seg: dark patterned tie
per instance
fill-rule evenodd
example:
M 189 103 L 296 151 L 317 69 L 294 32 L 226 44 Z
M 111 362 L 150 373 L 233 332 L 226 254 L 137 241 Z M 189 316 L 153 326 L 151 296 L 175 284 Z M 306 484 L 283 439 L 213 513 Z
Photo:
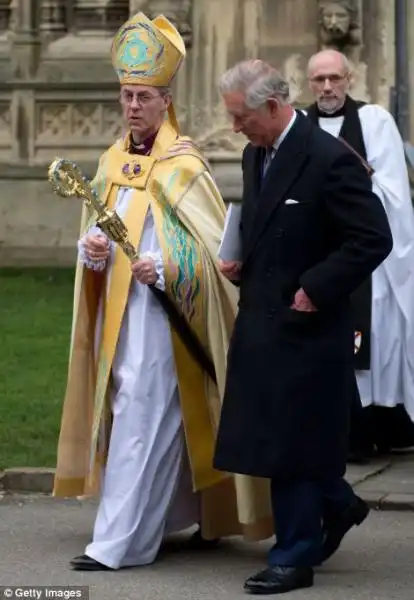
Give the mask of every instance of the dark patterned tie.
M 263 178 L 265 177 L 268 169 L 274 156 L 275 150 L 273 146 L 269 147 L 267 147 L 265 151 L 265 155 L 263 163 Z

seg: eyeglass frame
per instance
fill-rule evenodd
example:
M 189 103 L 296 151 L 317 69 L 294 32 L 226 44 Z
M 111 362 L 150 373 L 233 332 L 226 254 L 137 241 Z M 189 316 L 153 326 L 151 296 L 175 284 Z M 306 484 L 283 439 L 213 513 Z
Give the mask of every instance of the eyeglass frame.
M 129 90 L 121 90 L 121 99 L 125 101 L 128 105 L 132 104 L 135 97 L 137 100 L 137 104 L 141 107 L 147 106 L 153 101 L 158 98 L 162 98 L 169 94 L 165 92 L 159 92 L 154 95 L 150 94 L 146 91 L 140 91 L 136 93 L 133 93 Z M 132 96 L 132 98 L 127 98 L 126 96 L 127 94 Z
M 344 81 L 345 79 L 350 78 L 348 74 L 343 75 L 335 74 L 331 74 L 327 75 L 321 75 L 309 78 L 309 81 L 317 85 L 324 85 L 327 80 L 328 80 L 331 85 L 337 85 Z

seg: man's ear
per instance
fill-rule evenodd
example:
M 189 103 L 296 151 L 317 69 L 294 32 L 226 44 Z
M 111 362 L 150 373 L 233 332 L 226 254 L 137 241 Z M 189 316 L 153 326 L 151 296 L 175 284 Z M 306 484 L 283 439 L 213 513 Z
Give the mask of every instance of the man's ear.
M 172 98 L 171 94 L 168 94 L 164 96 L 165 108 L 168 109 L 172 102 Z
M 269 98 L 267 101 L 267 106 L 269 113 L 273 116 L 275 116 L 278 111 L 280 106 L 278 100 L 274 98 Z

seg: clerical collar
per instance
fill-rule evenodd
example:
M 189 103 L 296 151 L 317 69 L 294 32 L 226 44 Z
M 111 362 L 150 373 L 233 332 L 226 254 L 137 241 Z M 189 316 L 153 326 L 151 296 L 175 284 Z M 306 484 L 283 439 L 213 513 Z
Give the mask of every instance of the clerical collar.
M 355 101 L 351 96 L 347 95 L 342 109 L 330 115 L 319 112 L 316 101 L 305 110 L 308 117 L 315 125 L 320 126 L 320 121 L 322 117 L 327 124 L 331 118 L 343 116 L 341 127 L 338 135 L 344 140 L 367 162 L 367 155 L 359 110 L 367 104 L 362 101 Z
M 328 113 L 323 111 L 318 105 L 316 105 L 317 109 L 317 113 L 319 118 L 337 118 L 343 116 L 345 116 L 346 110 L 346 101 L 345 101 L 342 106 L 335 111 L 333 112 Z
M 131 134 L 130 138 L 129 153 L 132 154 L 149 155 L 151 152 L 154 143 L 157 136 L 158 132 L 157 132 L 145 138 L 142 142 L 138 144 L 134 142 Z

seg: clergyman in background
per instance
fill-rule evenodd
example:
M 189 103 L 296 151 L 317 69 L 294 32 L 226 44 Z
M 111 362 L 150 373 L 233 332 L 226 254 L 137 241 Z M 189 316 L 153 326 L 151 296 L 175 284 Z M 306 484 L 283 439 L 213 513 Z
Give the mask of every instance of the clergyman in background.
M 311 57 L 308 66 L 309 86 L 316 100 L 305 111 L 313 123 L 348 144 L 361 158 L 369 172 L 373 190 L 385 208 L 393 236 L 393 250 L 387 258 L 352 296 L 355 331 L 355 364 L 360 400 L 356 397 L 352 408 L 349 461 L 365 462 L 378 453 L 385 453 L 396 447 L 414 446 L 414 215 L 403 143 L 393 118 L 389 112 L 381 106 L 353 99 L 349 94 L 352 75 L 350 65 L 345 55 L 335 50 L 324 50 Z

